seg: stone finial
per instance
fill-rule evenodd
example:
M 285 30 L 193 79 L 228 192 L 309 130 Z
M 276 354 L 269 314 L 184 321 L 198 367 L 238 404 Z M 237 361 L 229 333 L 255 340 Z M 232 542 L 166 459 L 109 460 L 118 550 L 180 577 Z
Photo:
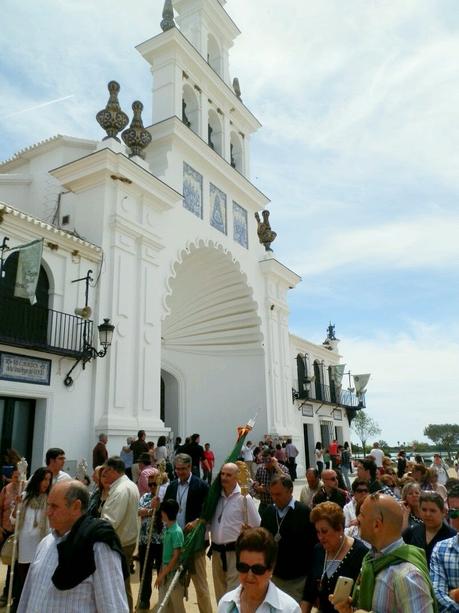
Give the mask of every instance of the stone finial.
M 236 76 L 233 80 L 233 89 L 237 97 L 237 98 L 241 100 L 241 92 L 239 80 Z
M 174 13 L 173 9 L 172 0 L 165 0 L 162 15 L 163 18 L 160 24 L 160 26 L 164 32 L 171 29 L 176 26 L 174 19 Z
M 134 101 L 132 107 L 134 114 L 130 127 L 122 132 L 122 138 L 124 142 L 131 150 L 130 158 L 136 155 L 144 159 L 145 155 L 143 150 L 149 145 L 152 139 L 151 134 L 144 128 L 141 114 L 143 110 L 143 104 L 139 101 Z
M 100 126 L 106 131 L 107 135 L 103 140 L 110 138 L 113 138 L 119 142 L 121 142 L 117 136 L 118 133 L 125 128 L 129 121 L 128 116 L 121 109 L 118 99 L 118 94 L 120 90 L 120 85 L 115 81 L 110 81 L 108 84 L 108 89 L 110 94 L 109 99 L 105 108 L 97 113 L 96 119 Z
M 259 242 L 264 245 L 266 251 L 272 251 L 271 244 L 275 239 L 277 235 L 276 232 L 272 231 L 269 220 L 269 216 L 270 214 L 268 210 L 263 210 L 262 213 L 263 221 L 261 221 L 258 212 L 255 213 L 255 217 L 258 225 L 257 229 L 257 233 L 259 238 Z

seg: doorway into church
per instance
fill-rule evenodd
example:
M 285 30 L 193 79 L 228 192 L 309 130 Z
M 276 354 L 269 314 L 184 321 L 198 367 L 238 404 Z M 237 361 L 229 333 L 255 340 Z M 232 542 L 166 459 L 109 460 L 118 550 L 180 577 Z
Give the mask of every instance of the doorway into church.
M 12 448 L 16 450 L 21 457 L 25 457 L 30 465 L 32 456 L 33 437 L 35 416 L 35 400 L 12 397 L 6 397 L 0 396 L 0 448 L 3 462 L 3 457 L 7 450 Z
M 174 436 L 181 436 L 179 418 L 179 387 L 177 379 L 170 373 L 162 368 L 161 373 L 161 392 L 160 417 L 166 427 L 170 428 Z

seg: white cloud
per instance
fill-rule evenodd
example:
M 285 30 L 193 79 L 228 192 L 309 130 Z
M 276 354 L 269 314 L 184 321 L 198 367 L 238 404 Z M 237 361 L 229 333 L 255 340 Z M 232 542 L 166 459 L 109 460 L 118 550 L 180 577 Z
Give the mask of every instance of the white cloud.
M 430 423 L 449 423 L 457 421 L 457 367 L 459 363 L 459 327 L 446 329 L 441 325 L 434 325 L 423 322 L 411 322 L 406 331 L 390 337 L 383 331 L 368 337 L 348 338 L 340 344 L 340 350 L 345 356 L 345 360 L 354 373 L 371 372 L 372 376 L 368 385 L 367 400 L 367 411 L 379 424 L 383 431 L 381 437 L 392 443 L 402 440 L 423 439 L 423 428 Z
M 459 216 L 444 216 L 432 216 L 386 223 L 376 227 L 365 227 L 352 230 L 352 224 L 344 231 L 333 231 L 325 234 L 314 252 L 313 260 L 309 257 L 311 249 L 304 251 L 298 245 L 293 249 L 289 258 L 296 271 L 301 275 L 307 276 L 320 275 L 331 270 L 352 266 L 358 269 L 374 270 L 407 269 L 420 268 L 429 269 L 450 267 L 456 270 L 459 263 L 459 243 L 457 239 L 459 232 Z

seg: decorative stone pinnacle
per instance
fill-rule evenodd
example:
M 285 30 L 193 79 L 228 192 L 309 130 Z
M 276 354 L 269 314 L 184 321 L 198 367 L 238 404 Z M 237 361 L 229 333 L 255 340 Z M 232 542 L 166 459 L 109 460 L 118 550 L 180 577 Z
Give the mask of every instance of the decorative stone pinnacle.
M 152 139 L 151 134 L 144 128 L 141 114 L 143 110 L 143 104 L 139 101 L 133 101 L 132 108 L 134 115 L 130 127 L 122 132 L 122 138 L 124 142 L 131 150 L 130 158 L 136 155 L 144 159 L 145 155 L 143 150 L 149 145 Z
M 241 100 L 241 92 L 239 80 L 236 76 L 233 80 L 233 89 L 237 97 L 237 98 Z
M 106 131 L 107 135 L 103 140 L 110 138 L 113 138 L 119 142 L 121 142 L 117 136 L 120 131 L 124 129 L 129 122 L 128 116 L 121 109 L 118 99 L 118 94 L 120 90 L 120 85 L 115 81 L 110 81 L 107 86 L 110 94 L 109 99 L 105 108 L 97 113 L 96 119 L 100 126 Z
M 165 0 L 162 15 L 163 18 L 160 24 L 160 26 L 164 32 L 171 29 L 176 26 L 174 19 L 174 13 L 173 9 L 172 0 Z
M 272 251 L 271 247 L 271 243 L 276 239 L 277 233 L 272 231 L 269 219 L 270 212 L 266 209 L 262 211 L 263 222 L 261 220 L 258 212 L 255 213 L 255 217 L 257 222 L 257 232 L 260 244 L 264 245 L 266 251 Z

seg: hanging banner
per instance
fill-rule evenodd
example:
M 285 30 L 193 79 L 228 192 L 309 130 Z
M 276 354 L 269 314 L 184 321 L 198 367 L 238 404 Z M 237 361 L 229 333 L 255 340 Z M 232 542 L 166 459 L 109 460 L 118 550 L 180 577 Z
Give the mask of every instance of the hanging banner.
M 31 305 L 36 304 L 36 298 L 35 293 L 40 271 L 43 246 L 43 239 L 39 239 L 27 244 L 16 248 L 19 252 L 17 271 L 14 294 L 15 297 L 24 298 L 29 299 Z
M 363 374 L 359 375 L 353 375 L 355 390 L 357 397 L 359 397 L 363 395 L 366 391 L 366 387 L 370 378 L 371 374 Z
M 334 383 L 336 387 L 341 387 L 345 368 L 346 364 L 341 364 L 339 365 L 335 365 L 330 367 L 331 378 Z

